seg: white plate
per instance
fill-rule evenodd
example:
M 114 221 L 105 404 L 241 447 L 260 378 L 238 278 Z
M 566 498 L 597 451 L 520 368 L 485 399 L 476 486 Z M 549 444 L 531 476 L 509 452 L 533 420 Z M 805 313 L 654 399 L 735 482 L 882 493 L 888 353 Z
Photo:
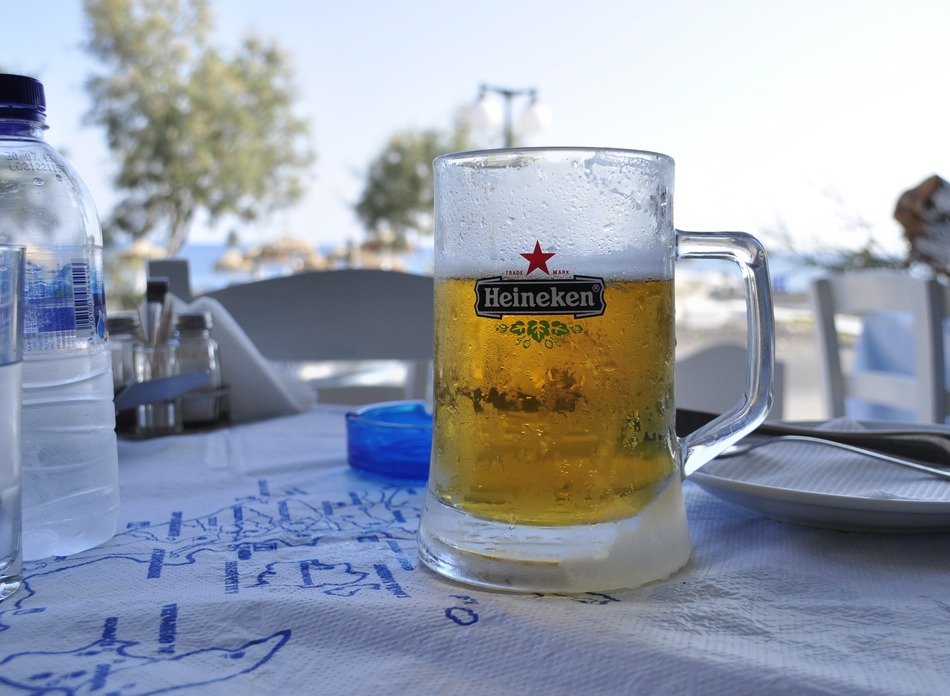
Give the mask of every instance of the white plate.
M 822 456 L 829 457 L 831 448 L 783 443 L 759 449 L 743 456 L 724 461 L 731 464 L 727 467 L 714 460 L 693 474 L 688 479 L 724 501 L 750 511 L 781 521 L 836 530 L 878 533 L 916 533 L 950 531 L 950 482 L 915 472 L 893 465 L 882 464 L 868 475 L 883 475 L 893 480 L 897 477 L 917 477 L 922 483 L 924 493 L 920 499 L 891 498 L 822 490 L 823 472 L 818 472 L 811 482 L 806 472 L 797 474 L 799 480 L 792 485 L 782 486 L 763 484 L 756 465 L 766 461 L 771 466 L 787 466 L 795 460 L 809 464 L 805 457 L 814 458 L 817 451 L 822 449 Z M 903 424 L 880 421 L 861 421 L 860 427 L 877 430 L 899 428 Z M 924 429 L 929 427 L 915 424 L 903 426 Z M 784 447 L 784 455 L 776 455 L 773 451 Z M 741 460 L 746 460 L 748 467 L 741 466 Z M 888 491 L 886 482 L 879 485 Z

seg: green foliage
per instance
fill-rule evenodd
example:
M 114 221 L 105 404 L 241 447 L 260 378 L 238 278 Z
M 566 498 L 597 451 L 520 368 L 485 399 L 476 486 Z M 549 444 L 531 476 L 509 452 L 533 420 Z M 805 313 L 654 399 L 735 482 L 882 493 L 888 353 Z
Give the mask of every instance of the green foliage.
M 805 265 L 818 268 L 822 268 L 831 272 L 840 272 L 875 269 L 907 269 L 907 262 L 903 259 L 884 254 L 876 248 L 875 243 L 871 242 L 858 249 L 830 249 L 814 253 L 794 252 L 800 261 Z
M 881 250 L 871 231 L 869 224 L 853 225 L 848 229 L 863 229 L 867 235 L 863 244 L 858 248 L 843 248 L 831 246 L 826 242 L 815 246 L 813 251 L 804 251 L 797 249 L 797 243 L 791 232 L 784 223 L 780 222 L 774 229 L 765 230 L 764 235 L 770 246 L 796 258 L 799 264 L 815 268 L 820 268 L 833 273 L 874 269 L 907 269 L 908 263 L 906 259 L 889 254 Z
M 277 45 L 248 36 L 233 57 L 225 56 L 209 42 L 213 24 L 207 0 L 86 0 L 85 7 L 92 34 L 86 49 L 106 66 L 103 74 L 91 76 L 86 85 L 93 104 L 87 118 L 106 129 L 108 143 L 119 169 L 114 183 L 124 195 L 103 227 L 108 240 L 123 232 L 137 238 L 159 230 L 166 235 L 169 254 L 174 254 L 185 242 L 191 226 L 203 214 L 212 226 L 229 216 L 243 222 L 253 221 L 300 199 L 304 191 L 304 177 L 314 159 L 307 123 L 292 113 L 296 92 L 288 59 Z
M 470 148 L 469 132 L 462 117 L 458 117 L 452 131 L 447 132 L 436 129 L 402 131 L 392 135 L 383 149 L 370 163 L 363 192 L 354 209 L 369 233 L 371 240 L 384 239 L 384 233 L 390 233 L 390 240 L 385 244 L 395 249 L 405 248 L 407 233 L 431 234 L 434 198 L 432 160 L 441 154 Z

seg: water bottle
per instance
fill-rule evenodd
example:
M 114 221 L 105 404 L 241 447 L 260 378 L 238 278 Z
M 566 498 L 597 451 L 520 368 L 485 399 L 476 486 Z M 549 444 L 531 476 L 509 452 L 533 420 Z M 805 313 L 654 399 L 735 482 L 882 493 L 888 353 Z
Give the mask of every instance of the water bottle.
M 26 246 L 22 433 L 23 555 L 27 560 L 75 553 L 98 545 L 114 536 L 119 498 L 111 361 L 108 352 L 102 264 L 102 237 L 93 201 L 81 179 L 56 150 L 43 141 L 46 109 L 43 85 L 31 77 L 0 74 L 0 242 Z

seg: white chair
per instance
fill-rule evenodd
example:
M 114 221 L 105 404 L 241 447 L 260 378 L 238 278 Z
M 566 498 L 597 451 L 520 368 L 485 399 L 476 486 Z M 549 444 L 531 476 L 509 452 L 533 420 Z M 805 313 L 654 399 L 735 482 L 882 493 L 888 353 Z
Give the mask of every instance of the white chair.
M 744 392 L 748 358 L 745 346 L 729 343 L 717 343 L 705 346 L 677 360 L 675 367 L 675 403 L 677 407 L 720 414 L 725 412 L 739 401 Z M 781 420 L 784 413 L 784 393 L 785 365 L 776 359 L 772 391 L 773 403 L 768 420 Z
M 831 417 L 846 415 L 846 398 L 890 407 L 914 414 L 915 419 L 921 422 L 943 423 L 947 417 L 950 394 L 946 383 L 943 322 L 947 314 L 949 290 L 934 279 L 915 278 L 905 274 L 874 272 L 853 272 L 817 279 L 811 288 L 826 407 Z M 904 374 L 883 369 L 843 369 L 836 317 L 843 315 L 866 317 L 882 312 L 901 312 L 908 318 L 905 328 L 913 338 L 913 374 Z
M 431 371 L 433 352 L 433 308 L 434 282 L 432 277 L 399 272 L 361 269 L 310 272 L 234 285 L 202 295 L 218 301 L 233 317 L 264 356 L 278 362 L 309 363 L 380 361 L 399 361 L 409 366 L 404 386 L 362 385 L 355 383 L 315 383 L 320 402 L 357 403 L 400 398 L 428 398 L 431 387 Z M 191 297 L 186 260 L 176 259 L 149 263 L 149 276 L 169 277 L 171 292 L 183 299 Z

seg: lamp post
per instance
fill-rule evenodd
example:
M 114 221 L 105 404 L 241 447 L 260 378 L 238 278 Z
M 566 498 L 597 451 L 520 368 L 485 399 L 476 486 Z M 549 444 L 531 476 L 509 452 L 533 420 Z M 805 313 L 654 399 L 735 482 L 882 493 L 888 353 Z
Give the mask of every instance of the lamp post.
M 520 117 L 518 123 L 518 130 L 526 133 L 537 132 L 551 124 L 551 110 L 537 99 L 537 88 L 525 88 L 517 89 L 481 84 L 478 99 L 469 112 L 469 121 L 475 129 L 494 127 L 503 122 L 504 147 L 509 148 L 514 145 L 514 128 L 512 110 L 512 100 L 516 97 L 525 96 L 530 98 L 530 103 Z M 497 95 L 503 98 L 503 113 L 495 99 L 490 95 Z

